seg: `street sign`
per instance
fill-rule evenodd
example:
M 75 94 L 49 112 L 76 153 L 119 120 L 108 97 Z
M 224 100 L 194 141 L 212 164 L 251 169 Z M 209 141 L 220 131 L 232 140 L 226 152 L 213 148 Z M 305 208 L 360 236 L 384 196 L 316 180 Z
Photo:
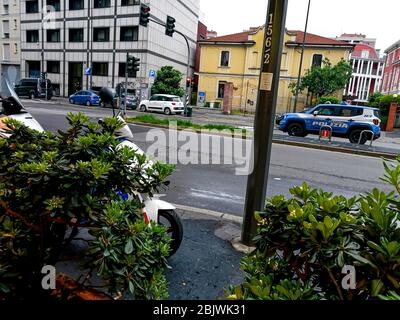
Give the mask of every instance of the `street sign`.
M 204 92 L 199 92 L 198 95 L 200 97 L 205 97 L 206 93 Z
M 90 76 L 92 73 L 92 68 L 90 67 L 86 69 L 85 70 L 85 75 L 86 75 Z
M 149 75 L 149 77 L 154 77 L 152 78 L 156 77 L 156 71 L 154 70 L 150 70 Z

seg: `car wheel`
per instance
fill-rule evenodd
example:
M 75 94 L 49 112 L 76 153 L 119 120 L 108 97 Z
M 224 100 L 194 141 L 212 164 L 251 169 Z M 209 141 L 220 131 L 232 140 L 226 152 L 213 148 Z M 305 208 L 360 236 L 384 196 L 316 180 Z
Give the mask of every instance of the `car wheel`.
M 34 99 L 35 97 L 35 93 L 34 92 L 30 92 L 29 97 L 30 99 Z
M 299 123 L 290 123 L 287 130 L 289 135 L 292 136 L 304 137 L 307 135 L 306 133 L 303 125 Z
M 171 109 L 167 107 L 167 108 L 164 109 L 164 114 L 167 115 L 171 115 Z
M 100 103 L 100 107 L 105 108 L 106 106 L 104 102 L 102 100 Z
M 86 102 L 86 106 L 91 106 L 91 102 L 89 100 Z
M 146 106 L 145 105 L 141 105 L 140 107 L 140 111 L 142 112 L 146 112 L 147 110 Z
M 360 139 L 361 132 L 364 131 L 360 129 L 356 129 L 352 131 L 349 136 L 349 140 L 351 143 L 364 145 L 371 137 L 371 134 L 369 133 L 364 133 L 361 138 L 361 142 Z
M 73 99 L 69 99 L 70 104 L 74 104 L 75 103 Z

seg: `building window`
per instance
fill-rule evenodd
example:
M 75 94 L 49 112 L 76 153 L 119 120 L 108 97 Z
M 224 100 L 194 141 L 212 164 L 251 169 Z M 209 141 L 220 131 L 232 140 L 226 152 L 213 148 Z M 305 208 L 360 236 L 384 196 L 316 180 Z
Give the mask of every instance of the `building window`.
M 94 0 L 94 8 L 107 8 L 111 6 L 110 1 L 111 0 Z
M 3 34 L 3 38 L 9 38 L 10 36 L 9 24 L 9 20 L 3 20 L 2 24 Z
M 40 77 L 40 72 L 41 66 L 40 61 L 26 61 L 27 67 L 27 77 L 32 78 L 36 78 Z
M 26 33 L 27 39 L 27 43 L 35 43 L 39 42 L 39 30 L 27 30 Z
M 53 7 L 55 11 L 59 12 L 61 8 L 60 5 L 60 0 L 47 0 L 46 2 L 47 6 L 49 6 Z
M 99 28 L 94 28 L 93 32 L 94 34 L 94 36 L 93 37 L 95 42 L 105 42 L 109 41 L 109 28 L 105 28 L 101 27 Z
M 69 29 L 69 42 L 83 42 L 84 40 L 84 29 L 82 28 L 78 28 L 80 29 Z
M 9 61 L 11 57 L 10 50 L 10 44 L 3 44 L 3 60 L 5 61 Z
M 218 83 L 218 87 L 217 98 L 219 99 L 223 99 L 224 97 L 225 83 L 227 82 L 223 81 L 219 81 Z
M 361 54 L 361 58 L 365 58 L 365 59 L 369 58 L 369 51 L 367 50 L 362 50 Z
M 126 63 L 119 63 L 118 74 L 119 77 L 125 77 L 125 73 Z M 136 72 L 132 71 L 129 71 L 128 73 L 128 77 L 131 78 L 135 78 L 137 77 Z
M 54 29 L 56 30 L 47 30 L 47 42 L 60 42 L 60 30 L 58 29 Z
M 129 27 L 121 27 L 120 32 L 120 41 L 138 41 L 138 27 L 135 27 L 131 26 Z
M 36 1 L 26 1 L 26 13 L 38 13 L 39 11 L 39 7 L 38 0 L 34 0 Z
M 129 6 L 137 4 L 139 4 L 139 0 L 121 0 L 121 6 Z
M 60 72 L 60 61 L 47 61 L 47 71 L 48 73 L 52 73 L 59 74 Z
M 322 65 L 323 55 L 321 54 L 314 54 L 312 60 L 312 67 L 321 67 Z
M 69 3 L 69 10 L 80 10 L 84 9 L 84 0 L 70 0 Z
M 3 7 L 3 15 L 8 15 L 9 13 L 9 5 L 8 4 L 4 4 Z
M 223 67 L 229 67 L 230 53 L 229 51 L 222 51 L 221 53 L 220 66 Z
M 108 63 L 106 62 L 93 62 L 93 68 L 92 72 L 94 76 L 108 76 Z

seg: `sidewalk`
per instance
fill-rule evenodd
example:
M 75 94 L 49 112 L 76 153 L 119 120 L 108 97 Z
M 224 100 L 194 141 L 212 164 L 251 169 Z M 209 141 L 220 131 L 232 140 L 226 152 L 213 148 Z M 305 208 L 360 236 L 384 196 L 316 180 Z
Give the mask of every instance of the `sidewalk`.
M 169 260 L 170 269 L 165 270 L 166 275 L 169 286 L 169 300 L 214 300 L 224 296 L 224 290 L 231 285 L 239 284 L 243 279 L 243 274 L 239 265 L 243 254 L 234 250 L 229 241 L 241 235 L 241 229 L 240 224 L 230 221 L 229 217 L 219 218 L 215 215 L 204 214 L 202 210 L 196 212 L 177 209 L 182 220 L 184 235 L 181 247 Z M 73 241 L 64 254 L 65 259 L 56 265 L 57 271 L 67 274 L 76 280 L 82 274 L 86 274 L 80 265 L 88 245 L 82 241 Z M 86 239 L 91 238 L 87 233 L 81 232 L 77 237 Z M 101 284 L 100 279 L 93 277 L 93 285 Z

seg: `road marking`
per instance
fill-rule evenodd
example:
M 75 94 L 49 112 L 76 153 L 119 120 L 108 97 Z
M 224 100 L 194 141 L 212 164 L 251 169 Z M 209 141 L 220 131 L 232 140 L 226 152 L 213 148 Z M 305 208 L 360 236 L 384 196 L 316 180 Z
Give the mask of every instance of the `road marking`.
M 223 213 L 206 209 L 201 208 L 197 208 L 183 205 L 175 204 L 171 204 L 174 206 L 178 209 L 184 211 L 205 215 L 224 220 L 241 224 L 243 220 L 243 218 L 239 216 L 236 216 L 231 214 Z

